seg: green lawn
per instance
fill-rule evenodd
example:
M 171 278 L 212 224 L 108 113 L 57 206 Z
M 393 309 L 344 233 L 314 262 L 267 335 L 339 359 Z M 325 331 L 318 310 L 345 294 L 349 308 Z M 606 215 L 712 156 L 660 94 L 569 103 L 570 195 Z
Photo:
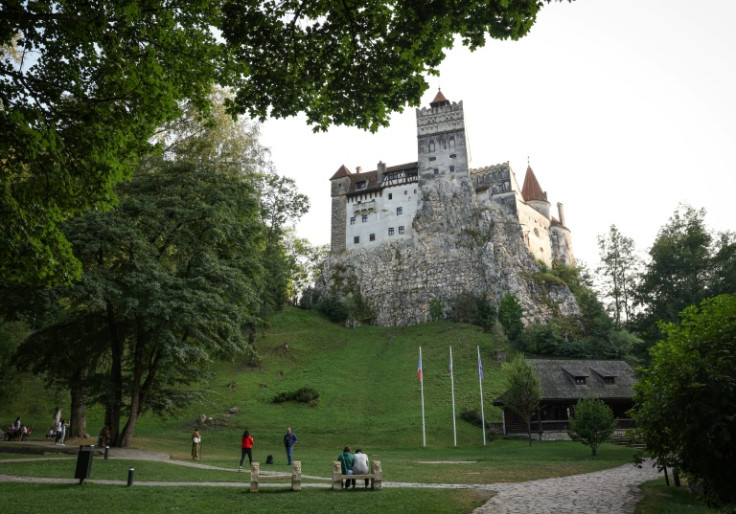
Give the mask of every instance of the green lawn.
M 69 512 L 139 513 L 144 512 L 253 512 L 308 513 L 364 513 L 369 512 L 398 513 L 418 511 L 432 513 L 466 513 L 483 504 L 490 496 L 488 492 L 467 490 L 438 490 L 386 489 L 379 491 L 346 491 L 336 492 L 326 489 L 304 489 L 298 493 L 285 489 L 263 489 L 257 493 L 250 493 L 247 488 L 234 488 L 174 487 L 160 488 L 137 486 L 108 486 L 86 483 L 82 485 L 32 484 L 0 483 L 0 494 L 6 507 L 24 513 Z
M 349 330 L 311 312 L 288 308 L 273 318 L 271 328 L 259 335 L 256 344 L 263 365 L 251 369 L 239 357 L 212 362 L 210 380 L 190 386 L 207 399 L 161 417 L 147 411 L 140 417 L 132 447 L 165 453 L 178 460 L 189 461 L 190 437 L 199 414 L 214 418 L 202 428 L 202 463 L 234 470 L 240 457 L 240 434 L 247 427 L 255 438 L 254 459 L 264 463 L 268 454 L 275 456 L 275 466 L 261 468 L 286 471 L 282 438 L 287 426 L 292 426 L 299 439 L 294 459 L 302 461 L 304 475 L 328 478 L 332 464 L 343 446 L 361 447 L 371 458 L 382 462 L 385 481 L 472 484 L 527 480 L 595 471 L 632 462 L 632 450 L 603 444 L 596 459 L 583 444 L 568 442 L 528 442 L 497 437 L 483 447 L 481 430 L 459 418 L 464 409 L 480 409 L 476 346 L 481 348 L 484 370 L 483 392 L 486 421 L 501 421 L 501 412 L 491 404 L 505 389 L 501 364 L 494 361 L 494 350 L 506 350 L 511 359 L 514 351 L 501 339 L 470 325 L 438 322 L 402 328 L 362 327 Z M 105 509 L 109 511 L 232 509 L 235 505 L 257 511 L 350 512 L 355 510 L 389 512 L 468 512 L 484 502 L 488 494 L 468 490 L 388 489 L 373 493 L 341 493 L 307 488 L 299 493 L 267 489 L 255 495 L 239 488 L 129 488 L 86 483 L 80 486 L 0 484 L 5 504 L 18 500 L 18 508 L 31 512 Z M 197 469 L 157 462 L 94 459 L 91 478 L 126 480 L 128 467 L 135 467 L 135 482 L 158 481 L 247 482 L 248 473 Z M 57 404 L 68 414 L 69 398 L 62 393 L 43 387 L 39 380 L 25 376 L 22 393 L 0 404 L 0 420 L 6 425 L 20 415 L 34 430 L 31 440 L 42 441 Z M 34 460 L 28 456 L 0 453 L 0 474 L 72 478 L 76 460 Z M 320 395 L 315 406 L 295 403 L 272 404 L 273 396 L 305 387 L 314 388 Z M 69 442 L 67 449 L 73 453 L 76 444 L 94 444 L 104 416 L 100 407 L 88 409 L 88 429 L 93 438 Z M 417 365 L 418 347 L 422 346 L 427 447 L 422 447 L 422 420 Z M 453 347 L 458 446 L 453 446 L 452 407 L 448 356 Z M 49 453 L 61 450 L 50 443 Z

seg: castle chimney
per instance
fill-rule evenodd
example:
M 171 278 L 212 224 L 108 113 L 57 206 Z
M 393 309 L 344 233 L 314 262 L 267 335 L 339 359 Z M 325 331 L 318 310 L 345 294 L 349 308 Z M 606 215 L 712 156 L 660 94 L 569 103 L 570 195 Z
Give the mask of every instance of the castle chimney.
M 558 213 L 559 217 L 559 221 L 562 226 L 566 226 L 565 221 L 563 204 L 561 202 L 557 202 Z
M 385 174 L 386 169 L 386 165 L 383 161 L 379 161 L 377 165 L 377 182 L 379 185 L 382 181 Z
M 356 166 L 356 173 L 362 173 L 362 166 Z

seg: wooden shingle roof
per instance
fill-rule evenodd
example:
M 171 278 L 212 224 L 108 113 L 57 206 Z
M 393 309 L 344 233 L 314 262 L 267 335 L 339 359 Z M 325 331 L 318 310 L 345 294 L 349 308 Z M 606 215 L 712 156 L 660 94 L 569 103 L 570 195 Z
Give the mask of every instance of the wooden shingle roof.
M 541 391 L 541 401 L 560 400 L 577 400 L 591 396 L 602 399 L 632 399 L 634 394 L 633 385 L 636 381 L 634 371 L 626 362 L 617 360 L 567 360 L 545 359 L 525 359 L 540 379 Z M 492 403 L 498 406 L 504 405 L 504 394 Z
M 542 399 L 578 399 L 590 396 L 601 398 L 633 398 L 633 385 L 636 381 L 633 369 L 625 361 L 613 360 L 564 360 L 526 359 L 540 379 L 542 394 Z M 576 378 L 582 378 L 584 383 L 576 383 Z

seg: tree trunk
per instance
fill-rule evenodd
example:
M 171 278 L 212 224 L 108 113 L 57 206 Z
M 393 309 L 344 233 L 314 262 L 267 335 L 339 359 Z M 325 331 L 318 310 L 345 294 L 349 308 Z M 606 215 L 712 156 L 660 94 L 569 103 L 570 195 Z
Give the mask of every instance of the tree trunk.
M 72 381 L 71 388 L 70 437 L 75 438 L 84 438 L 89 437 L 87 430 L 86 410 L 88 394 L 88 387 L 82 384 L 87 375 L 87 370 L 85 369 L 79 371 Z
M 118 441 L 120 432 L 120 423 L 122 415 L 123 386 L 122 379 L 122 365 L 124 342 L 117 323 L 113 306 L 108 301 L 107 308 L 108 327 L 110 331 L 111 345 L 111 368 L 110 372 L 112 385 L 112 396 L 109 404 L 106 409 L 110 415 L 110 430 L 111 428 L 110 441 L 111 445 L 118 445 Z

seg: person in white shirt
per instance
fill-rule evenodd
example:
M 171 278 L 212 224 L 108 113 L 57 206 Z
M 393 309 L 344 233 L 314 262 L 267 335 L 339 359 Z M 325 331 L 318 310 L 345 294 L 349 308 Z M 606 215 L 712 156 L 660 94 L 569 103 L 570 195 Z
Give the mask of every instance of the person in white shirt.
M 354 460 L 353 467 L 354 474 L 368 474 L 369 472 L 368 456 L 360 449 L 356 449 L 354 456 Z M 369 479 L 365 479 L 365 487 L 367 488 L 369 484 Z

